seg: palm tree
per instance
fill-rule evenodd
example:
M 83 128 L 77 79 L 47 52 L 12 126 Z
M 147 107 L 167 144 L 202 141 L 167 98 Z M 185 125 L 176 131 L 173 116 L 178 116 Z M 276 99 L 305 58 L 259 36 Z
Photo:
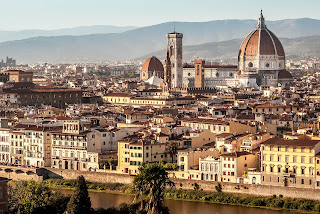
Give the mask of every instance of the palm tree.
M 173 187 L 174 183 L 169 180 L 168 173 L 162 161 L 158 163 L 144 163 L 139 169 L 139 173 L 134 179 L 134 189 L 136 193 L 135 199 L 141 199 L 141 210 L 145 210 L 149 214 L 161 214 L 168 213 L 168 211 L 163 205 L 164 191 L 167 186 Z
M 172 143 L 171 141 L 168 145 L 168 151 L 172 159 L 172 163 L 174 162 L 174 158 L 177 153 L 177 149 L 178 149 L 177 143 L 172 141 Z

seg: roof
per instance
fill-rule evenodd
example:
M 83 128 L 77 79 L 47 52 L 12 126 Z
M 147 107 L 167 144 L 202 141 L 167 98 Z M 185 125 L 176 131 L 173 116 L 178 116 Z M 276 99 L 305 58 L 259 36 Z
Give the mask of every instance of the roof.
M 144 82 L 151 84 L 149 85 L 160 86 L 161 83 L 163 83 L 163 79 L 162 79 L 157 76 L 152 76 L 147 80 Z
M 292 79 L 292 77 L 291 73 L 286 70 L 283 70 L 279 72 L 278 77 L 280 79 Z
M 229 153 L 221 154 L 221 156 L 226 156 L 239 157 L 244 155 L 248 155 L 253 154 L 245 151 L 242 152 L 235 152 Z
M 142 67 L 141 71 L 164 71 L 163 65 L 162 64 L 159 59 L 154 56 L 153 56 L 149 58 L 144 62 L 144 63 Z
M 266 55 L 270 55 L 285 56 L 284 50 L 282 45 L 279 39 L 268 29 L 264 23 L 264 18 L 262 14 L 262 12 L 257 27 L 246 37 L 240 47 L 239 56 L 251 56 Z
M 181 119 L 181 121 L 188 122 L 202 123 L 217 124 L 222 124 L 226 125 L 230 124 L 228 122 L 215 119 L 205 118 L 185 118 Z
M 320 140 L 316 140 L 302 139 L 283 139 L 275 137 L 276 138 L 271 138 L 261 143 L 261 144 L 268 145 L 277 145 L 294 146 L 304 146 L 313 147 L 319 143 L 320 143 Z
M 109 93 L 104 96 L 120 97 L 129 97 L 132 95 L 125 93 Z

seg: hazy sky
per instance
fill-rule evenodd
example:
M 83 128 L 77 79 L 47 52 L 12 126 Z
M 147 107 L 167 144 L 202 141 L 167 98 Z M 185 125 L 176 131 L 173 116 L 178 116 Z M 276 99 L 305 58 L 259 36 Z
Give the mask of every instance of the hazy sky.
M 69 27 L 95 25 L 137 26 L 144 26 L 156 24 L 169 21 L 206 21 L 226 19 L 257 19 L 260 10 L 262 7 L 264 15 L 267 20 L 273 20 L 310 17 L 308 18 L 320 19 L 320 0 L 0 0 L 1 6 L 0 18 L 1 16 L 0 28 L 10 30 L 33 29 L 53 29 Z

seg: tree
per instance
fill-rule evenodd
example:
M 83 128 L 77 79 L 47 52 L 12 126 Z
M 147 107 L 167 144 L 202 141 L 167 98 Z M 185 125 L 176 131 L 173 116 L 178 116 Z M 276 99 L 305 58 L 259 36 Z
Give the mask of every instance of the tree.
M 77 180 L 76 188 L 68 203 L 67 208 L 65 212 L 67 214 L 85 214 L 92 213 L 93 211 L 91 207 L 91 203 L 85 179 L 82 175 L 78 177 Z
M 158 163 L 144 163 L 139 169 L 139 173 L 134 179 L 134 189 L 136 193 L 136 199 L 142 199 L 141 204 L 141 210 L 145 210 L 149 214 L 161 214 L 168 213 L 168 210 L 163 205 L 164 192 L 166 187 L 168 186 L 172 187 L 175 184 L 169 180 L 168 173 L 162 161 Z M 143 200 L 147 198 L 148 202 Z
M 172 159 L 172 164 L 174 161 L 174 157 L 177 153 L 177 149 L 178 149 L 177 143 L 172 141 L 172 143 L 171 141 L 168 145 L 168 150 L 170 155 Z
M 8 195 L 9 211 L 10 213 L 31 214 L 45 213 L 50 214 L 63 213 L 66 207 L 68 198 L 59 194 L 53 192 L 47 187 L 43 183 L 32 181 L 26 182 L 10 182 L 9 185 Z

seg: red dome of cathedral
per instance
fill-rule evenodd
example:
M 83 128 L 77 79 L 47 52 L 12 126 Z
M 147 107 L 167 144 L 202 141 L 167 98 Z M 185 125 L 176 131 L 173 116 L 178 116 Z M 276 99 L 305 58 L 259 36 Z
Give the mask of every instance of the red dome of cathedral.
M 142 67 L 141 71 L 164 71 L 163 65 L 160 61 L 159 59 L 154 56 L 153 56 L 149 58 L 144 62 L 144 63 Z
M 279 39 L 269 30 L 266 27 L 262 13 L 259 19 L 259 22 L 255 30 L 252 31 L 244 40 L 240 48 L 239 55 L 240 56 L 251 56 L 266 55 L 270 55 L 285 56 L 284 50 L 282 45 Z

